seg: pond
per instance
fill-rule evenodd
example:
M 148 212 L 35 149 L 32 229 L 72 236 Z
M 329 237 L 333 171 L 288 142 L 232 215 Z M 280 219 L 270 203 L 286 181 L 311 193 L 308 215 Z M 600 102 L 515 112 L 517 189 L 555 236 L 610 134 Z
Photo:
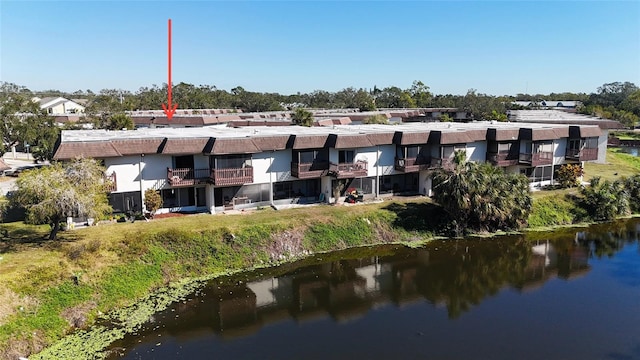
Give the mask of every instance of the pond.
M 434 241 L 419 250 L 397 246 L 385 246 L 328 254 L 281 268 L 217 279 L 185 300 L 156 315 L 143 329 L 112 345 L 112 359 L 390 359 L 629 359 L 640 358 L 640 220 L 634 219 L 584 229 L 487 239 Z
M 621 151 L 635 156 L 640 156 L 640 148 L 636 147 L 620 147 Z

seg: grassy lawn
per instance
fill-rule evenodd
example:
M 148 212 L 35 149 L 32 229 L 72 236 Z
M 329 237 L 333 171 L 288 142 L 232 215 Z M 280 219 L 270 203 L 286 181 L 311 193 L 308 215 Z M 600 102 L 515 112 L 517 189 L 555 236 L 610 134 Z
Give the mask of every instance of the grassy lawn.
M 180 279 L 213 274 L 220 274 L 261 265 L 265 266 L 304 254 L 303 250 L 312 252 L 333 250 L 379 242 L 427 239 L 432 234 L 424 230 L 430 226 L 424 214 L 436 208 L 428 198 L 416 197 L 347 206 L 314 206 L 276 211 L 269 208 L 230 215 L 194 215 L 128 223 L 110 223 L 60 233 L 57 241 L 47 241 L 48 226 L 34 226 L 17 223 L 0 224 L 0 358 L 15 358 L 36 352 L 60 338 L 71 328 L 92 323 L 100 313 L 132 304 L 152 291 Z M 292 248 L 298 249 L 296 254 L 282 253 Z M 285 233 L 283 237 L 273 236 Z
M 624 176 L 630 176 L 640 174 L 640 158 L 632 155 L 621 152 L 619 149 L 613 148 L 608 148 L 607 153 L 606 164 L 588 163 L 585 164 L 584 176 L 584 180 L 587 181 L 594 177 L 599 176 L 606 180 L 610 180 L 612 181 Z
M 622 140 L 640 140 L 640 130 L 637 130 L 633 131 L 625 131 L 613 132 L 610 134 Z

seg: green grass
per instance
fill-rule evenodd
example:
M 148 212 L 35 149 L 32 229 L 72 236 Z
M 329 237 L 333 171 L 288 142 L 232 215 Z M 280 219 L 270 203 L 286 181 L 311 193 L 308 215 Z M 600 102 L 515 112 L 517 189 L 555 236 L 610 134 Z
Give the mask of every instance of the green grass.
M 622 140 L 640 140 L 640 131 L 615 131 L 617 132 L 613 132 L 610 134 Z
M 198 215 L 129 223 L 114 223 L 60 233 L 60 240 L 54 241 L 46 240 L 48 226 L 31 226 L 20 223 L 2 224 L 0 228 L 7 235 L 0 242 L 0 287 L 7 289 L 4 294 L 0 292 L 0 301 L 12 306 L 5 306 L 7 314 L 0 314 L 0 359 L 28 355 L 17 350 L 28 348 L 35 351 L 61 337 L 70 329 L 68 313 L 77 307 L 81 307 L 89 321 L 96 318 L 98 311 L 106 312 L 131 305 L 163 286 L 187 278 L 194 278 L 209 274 L 221 274 L 259 266 L 267 266 L 298 257 L 305 253 L 342 249 L 372 243 L 405 240 L 407 230 L 397 223 L 398 215 L 396 209 L 407 205 L 402 201 L 386 202 L 353 206 L 316 206 L 279 211 L 267 210 L 248 212 L 241 215 L 224 215 L 214 216 Z M 33 297 L 32 305 L 24 311 L 16 310 L 20 305 L 18 300 L 26 296 Z M 75 286 L 71 279 L 77 276 L 80 284 Z M 432 235 L 425 232 L 423 238 Z
M 607 153 L 606 164 L 601 164 L 589 162 L 585 164 L 584 175 L 584 180 L 587 181 L 594 177 L 599 176 L 606 180 L 612 180 L 612 181 L 624 176 L 628 177 L 633 175 L 640 174 L 640 157 L 636 157 L 632 155 L 620 152 L 620 149 L 612 148 L 608 148 Z
M 574 224 L 585 220 L 587 216 L 586 212 L 578 206 L 573 198 L 568 192 L 563 195 L 553 195 L 541 196 L 536 199 L 533 204 L 533 208 L 528 220 L 529 227 L 543 227 Z

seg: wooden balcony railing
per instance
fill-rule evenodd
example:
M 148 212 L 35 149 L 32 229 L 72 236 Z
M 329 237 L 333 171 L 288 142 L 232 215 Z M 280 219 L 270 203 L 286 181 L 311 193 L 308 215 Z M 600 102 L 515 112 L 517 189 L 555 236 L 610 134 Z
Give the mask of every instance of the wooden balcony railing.
M 432 158 L 431 161 L 430 167 L 433 168 L 441 168 L 449 170 L 453 169 L 455 166 L 453 159 L 454 158 Z
M 238 168 L 211 169 L 211 178 L 214 185 L 220 186 L 241 185 L 253 182 L 253 167 L 247 166 L 248 167 Z
M 167 178 L 171 186 L 192 186 L 198 184 L 205 183 L 209 180 L 210 172 L 208 168 L 199 169 L 189 168 L 176 168 L 178 169 L 167 168 Z
M 340 164 L 330 163 L 329 166 L 329 174 L 339 179 L 346 178 L 362 177 L 366 177 L 368 173 L 368 163 L 363 161 L 358 161 L 354 163 L 338 163 Z
M 495 166 L 504 167 L 513 165 L 517 165 L 519 161 L 517 154 L 513 154 L 509 152 L 500 152 L 496 153 L 487 153 L 486 160 L 490 163 Z
M 580 161 L 589 161 L 598 159 L 598 148 L 585 148 L 583 149 L 567 149 L 565 157 L 568 159 Z
M 407 173 L 412 172 L 417 172 L 422 170 L 426 170 L 430 167 L 431 163 L 431 158 L 419 157 L 421 158 L 395 158 L 394 166 L 396 170 Z
M 105 178 L 104 179 L 107 191 L 109 192 L 113 192 L 117 191 L 117 181 L 116 174 L 117 173 L 113 172 L 109 174 L 105 174 Z
M 327 175 L 329 168 L 329 163 L 326 161 L 316 161 L 312 163 L 301 163 L 291 162 L 291 175 L 300 179 L 316 178 L 321 177 Z
M 553 152 L 540 152 L 536 153 L 519 153 L 519 163 L 534 166 L 538 166 L 551 165 L 553 162 Z

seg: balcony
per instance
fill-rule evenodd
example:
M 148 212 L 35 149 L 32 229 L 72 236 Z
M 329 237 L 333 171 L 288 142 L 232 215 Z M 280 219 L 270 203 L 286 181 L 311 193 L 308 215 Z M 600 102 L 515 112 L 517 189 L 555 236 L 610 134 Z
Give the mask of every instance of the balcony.
M 432 159 L 431 160 L 430 167 L 433 168 L 442 168 L 447 170 L 451 170 L 455 168 L 455 164 L 453 160 L 453 158 L 434 158 Z
M 430 167 L 431 161 L 427 158 L 422 157 L 418 158 L 395 158 L 395 169 L 404 173 L 417 172 L 422 170 L 426 170 Z
M 241 185 L 253 182 L 253 167 L 249 166 L 239 168 L 234 168 L 212 169 L 211 172 L 211 178 L 214 185 L 219 186 L 226 186 Z
M 495 166 L 504 167 L 508 166 L 517 165 L 519 161 L 517 154 L 513 154 L 509 152 L 500 152 L 496 153 L 487 153 L 486 160 L 490 163 Z
M 326 161 L 315 161 L 312 163 L 301 163 L 291 162 L 291 175 L 299 179 L 318 178 L 327 175 L 329 168 L 329 163 Z
M 338 163 L 340 164 L 330 163 L 329 166 L 329 174 L 339 179 L 361 177 L 366 177 L 368 173 L 368 163 L 363 161 L 358 161 L 354 163 Z
M 539 152 L 537 153 L 519 153 L 519 163 L 529 165 L 535 167 L 537 166 L 552 165 L 553 161 L 553 152 Z
M 208 168 L 199 169 L 189 168 L 178 168 L 174 169 L 170 168 L 167 168 L 167 177 L 168 181 L 171 186 L 192 186 L 194 185 L 208 182 L 210 176 L 210 172 Z
M 109 192 L 113 192 L 117 191 L 117 181 L 116 174 L 117 173 L 113 172 L 109 174 L 105 174 L 104 181 L 105 181 L 106 189 Z
M 585 161 L 598 160 L 598 148 L 585 148 L 583 149 L 567 149 L 566 153 L 565 158 L 569 160 Z

